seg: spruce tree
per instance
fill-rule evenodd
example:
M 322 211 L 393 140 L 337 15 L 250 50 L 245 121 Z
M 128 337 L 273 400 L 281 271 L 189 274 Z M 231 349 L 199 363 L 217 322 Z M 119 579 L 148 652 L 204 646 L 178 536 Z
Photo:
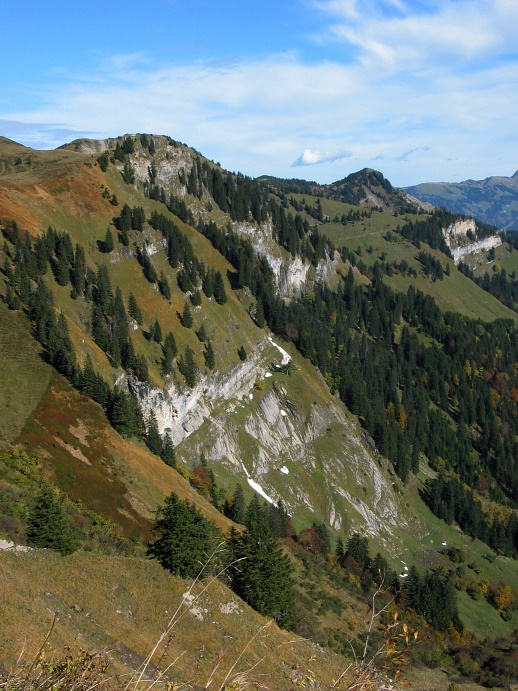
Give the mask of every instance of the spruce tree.
M 164 505 L 158 509 L 152 531 L 155 541 L 148 546 L 147 555 L 156 558 L 164 568 L 183 578 L 194 578 L 200 574 L 206 576 L 218 569 L 220 564 L 215 561 L 208 563 L 208 559 L 214 552 L 221 541 L 222 537 L 215 525 L 205 518 L 195 506 L 187 501 L 181 499 L 173 492 L 165 501 Z
M 208 369 L 214 369 L 215 365 L 215 357 L 214 352 L 210 338 L 205 347 L 204 355 L 205 363 Z
M 162 270 L 158 283 L 159 291 L 163 296 L 166 300 L 170 300 L 171 296 L 171 291 L 168 280 Z
M 177 462 L 175 449 L 170 433 L 166 432 L 163 438 L 162 447 L 162 452 L 160 455 L 163 461 L 169 466 L 176 469 L 177 465 Z
M 186 301 L 181 317 L 181 321 L 182 325 L 186 328 L 191 328 L 193 324 L 193 320 L 188 301 L 187 303 Z
M 259 613 L 273 618 L 280 627 L 292 629 L 297 623 L 294 584 L 292 577 L 293 568 L 288 557 L 284 555 L 281 548 L 266 526 L 257 524 L 240 535 L 233 531 L 229 544 L 233 560 L 240 559 L 231 569 L 232 589 Z
M 196 366 L 194 361 L 194 357 L 192 349 L 187 345 L 184 355 L 180 357 L 178 364 L 178 368 L 185 378 L 186 383 L 189 387 L 193 387 L 196 382 Z
M 199 329 L 195 332 L 197 337 L 200 342 L 204 343 L 207 339 L 208 338 L 207 333 L 205 329 L 205 325 L 202 323 Z
M 101 244 L 102 250 L 105 253 L 110 253 L 114 248 L 114 242 L 112 234 L 110 228 L 108 228 L 106 232 L 104 240 Z
M 192 294 L 190 298 L 192 305 L 196 307 L 200 306 L 202 302 L 201 295 L 199 290 L 195 290 Z
M 206 274 L 202 282 L 202 289 L 204 293 L 207 298 L 211 298 L 214 293 L 214 283 L 215 277 L 213 269 L 208 269 Z
M 245 520 L 245 514 L 246 508 L 244 495 L 242 486 L 238 483 L 234 492 L 228 513 L 228 517 L 235 522 L 240 524 L 244 524 Z
M 166 374 L 169 374 L 172 370 L 172 360 L 177 356 L 178 351 L 175 338 L 172 332 L 168 332 L 165 338 L 163 346 L 163 369 Z
M 142 313 L 139 307 L 135 297 L 133 293 L 130 293 L 128 300 L 128 311 L 131 317 L 140 325 L 143 323 L 143 318 Z
M 150 332 L 150 339 L 160 344 L 162 341 L 162 330 L 159 322 L 157 318 L 154 323 L 151 327 Z
M 214 296 L 217 303 L 221 305 L 225 304 L 227 301 L 227 297 L 224 283 L 222 273 L 218 271 L 215 273 L 214 284 Z
M 146 444 L 152 453 L 161 456 L 163 451 L 163 443 L 159 431 L 156 417 L 154 413 L 151 413 L 147 423 L 145 440 Z
M 76 538 L 68 523 L 62 501 L 53 489 L 44 484 L 35 499 L 28 516 L 26 539 L 29 546 L 43 548 L 49 548 L 59 552 L 63 555 L 69 554 L 77 550 L 79 546 Z

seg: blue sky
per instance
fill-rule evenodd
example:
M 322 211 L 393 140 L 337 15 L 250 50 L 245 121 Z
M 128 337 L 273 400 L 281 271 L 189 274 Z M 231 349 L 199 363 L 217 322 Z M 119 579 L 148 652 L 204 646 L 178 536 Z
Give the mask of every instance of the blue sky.
M 16 2 L 2 4 L 2 43 L 3 67 L 0 71 L 0 134 L 35 148 L 53 148 L 82 135 L 97 138 L 139 132 L 166 134 L 193 147 L 226 168 L 253 176 L 267 174 L 332 182 L 366 166 L 378 169 L 397 186 L 429 181 L 455 181 L 513 174 L 518 167 L 518 0 L 504 0 L 224 0 L 151 0 L 147 3 L 115 0 L 68 3 L 58 0 Z

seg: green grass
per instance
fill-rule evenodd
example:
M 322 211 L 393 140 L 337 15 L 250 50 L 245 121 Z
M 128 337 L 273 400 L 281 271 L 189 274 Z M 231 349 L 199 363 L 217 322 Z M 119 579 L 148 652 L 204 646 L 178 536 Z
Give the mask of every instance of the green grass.
M 0 440 L 9 442 L 16 438 L 46 390 L 50 380 L 52 368 L 44 362 L 41 356 L 41 349 L 31 336 L 26 319 L 21 313 L 10 311 L 2 301 L 0 301 L 0 359 L 1 363 L 0 408 Z
M 361 255 L 357 258 L 369 266 L 380 260 L 383 252 L 386 256 L 386 261 L 395 261 L 399 264 L 403 259 L 419 273 L 416 278 L 394 272 L 392 276 L 384 276 L 384 281 L 395 290 L 406 292 L 411 285 L 432 296 L 442 311 L 455 311 L 468 317 L 490 322 L 498 318 L 512 319 L 518 325 L 518 315 L 504 306 L 495 298 L 486 292 L 458 270 L 452 261 L 439 251 L 433 250 L 423 243 L 422 248 L 439 259 L 444 269 L 449 264 L 450 276 L 445 274 L 443 280 L 433 281 L 431 277 L 425 276 L 417 259 L 418 249 L 408 241 L 393 233 L 393 241 L 388 243 L 383 236 L 370 233 L 359 239 L 350 240 L 346 244 L 355 251 L 361 246 Z M 367 251 L 372 247 L 372 252 Z
M 464 592 L 457 592 L 457 603 L 460 617 L 466 628 L 470 631 L 476 632 L 480 638 L 505 636 L 511 633 L 516 627 L 516 621 L 505 622 L 494 608 L 480 601 L 474 602 L 468 594 Z
M 347 240 L 364 238 L 364 236 L 382 234 L 389 230 L 394 230 L 406 220 L 414 221 L 423 217 L 415 214 L 405 214 L 404 218 L 400 216 L 394 216 L 394 213 L 390 210 L 380 212 L 374 209 L 372 204 L 362 204 L 360 207 L 324 197 L 320 198 L 323 214 L 329 217 L 329 222 L 319 223 L 312 217 L 304 212 L 300 212 L 308 221 L 311 225 L 317 223 L 319 231 L 338 246 L 345 244 Z M 333 220 L 336 216 L 340 217 L 348 215 L 350 211 L 358 212 L 373 210 L 370 217 L 344 224 Z M 317 197 L 301 194 L 288 194 L 288 200 L 293 196 L 300 203 L 303 199 L 311 208 L 316 206 Z M 290 204 L 290 212 L 296 213 L 294 209 Z

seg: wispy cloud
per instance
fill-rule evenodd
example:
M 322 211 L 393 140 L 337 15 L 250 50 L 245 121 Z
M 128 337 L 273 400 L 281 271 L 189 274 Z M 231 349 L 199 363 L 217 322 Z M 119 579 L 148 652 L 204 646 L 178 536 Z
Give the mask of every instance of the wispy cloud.
M 410 184 L 454 175 L 477 178 L 494 173 L 511 174 L 517 166 L 513 158 L 518 146 L 515 115 L 518 111 L 518 55 L 515 38 L 518 33 L 518 3 L 514 0 L 423 0 L 316 0 L 310 6 L 320 19 L 319 53 L 305 58 L 295 50 L 256 57 L 156 64 L 146 52 L 112 56 L 88 71 L 76 70 L 32 89 L 38 108 L 12 108 L 7 99 L 0 103 L 1 132 L 33 146 L 52 147 L 96 129 L 100 137 L 143 131 L 168 134 L 191 145 L 231 170 L 240 170 L 250 175 L 271 174 L 289 177 L 292 167 L 319 165 L 320 181 L 330 181 L 371 164 L 373 160 L 383 161 L 382 172 L 395 184 Z M 332 46 L 332 58 L 325 55 L 325 45 Z M 500 168 L 496 171 L 493 164 L 500 156 Z
M 428 151 L 430 150 L 430 147 L 424 146 L 419 146 L 404 152 L 398 156 L 394 157 L 396 161 L 408 161 L 410 157 L 416 154 L 416 153 Z
M 352 155 L 352 151 L 348 150 L 343 150 L 332 152 L 322 152 L 315 150 L 306 149 L 291 165 L 292 167 L 307 166 L 333 162 L 346 158 L 350 158 Z

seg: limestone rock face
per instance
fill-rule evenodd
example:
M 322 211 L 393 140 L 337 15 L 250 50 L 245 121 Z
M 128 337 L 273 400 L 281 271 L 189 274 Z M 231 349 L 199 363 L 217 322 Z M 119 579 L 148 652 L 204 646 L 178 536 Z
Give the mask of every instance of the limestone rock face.
M 468 233 L 476 234 L 476 224 L 474 219 L 468 218 L 469 219 L 459 220 L 442 231 L 446 242 L 452 253 L 455 263 L 458 264 L 466 255 L 473 254 L 499 246 L 502 242 L 501 237 L 497 235 L 492 236 L 475 241 L 469 241 L 468 237 Z

